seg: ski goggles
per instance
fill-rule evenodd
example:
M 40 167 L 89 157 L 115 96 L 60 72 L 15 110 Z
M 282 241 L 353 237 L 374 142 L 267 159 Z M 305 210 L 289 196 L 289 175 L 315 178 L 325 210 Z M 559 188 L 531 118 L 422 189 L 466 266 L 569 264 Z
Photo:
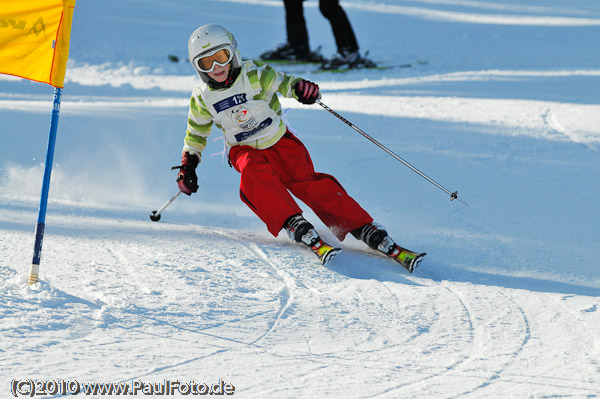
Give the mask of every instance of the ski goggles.
M 199 71 L 207 73 L 214 71 L 215 64 L 222 67 L 228 64 L 232 60 L 233 56 L 233 51 L 229 48 L 221 48 L 213 51 L 209 53 L 204 53 L 200 55 L 196 58 L 194 60 L 195 65 Z

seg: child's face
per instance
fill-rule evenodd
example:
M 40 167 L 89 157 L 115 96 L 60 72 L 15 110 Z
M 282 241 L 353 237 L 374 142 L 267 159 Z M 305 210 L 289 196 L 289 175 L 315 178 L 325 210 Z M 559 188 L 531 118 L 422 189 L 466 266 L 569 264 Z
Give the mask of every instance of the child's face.
M 216 64 L 214 64 L 214 68 L 212 72 L 207 73 L 209 77 L 218 82 L 223 82 L 227 79 L 229 72 L 230 67 L 230 63 L 229 63 L 224 66 L 220 66 Z

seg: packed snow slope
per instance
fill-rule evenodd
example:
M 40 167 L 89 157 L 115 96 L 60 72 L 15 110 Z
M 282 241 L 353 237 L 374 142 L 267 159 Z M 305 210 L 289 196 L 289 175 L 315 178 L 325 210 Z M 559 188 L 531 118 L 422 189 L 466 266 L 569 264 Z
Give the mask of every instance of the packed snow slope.
M 285 40 L 283 3 L 278 0 L 206 0 L 202 1 L 106 0 L 77 2 L 56 149 L 41 266 L 41 282 L 28 288 L 25 283 L 31 261 L 52 97 L 52 88 L 0 74 L 0 397 L 12 397 L 13 380 L 143 383 L 174 381 L 212 384 L 221 380 L 235 387 L 234 397 L 253 398 L 329 397 L 336 398 L 587 398 L 600 396 L 600 100 L 600 3 L 594 0 L 477 0 L 351 0 L 343 2 L 364 52 L 391 69 L 319 74 L 304 65 L 278 68 L 317 82 L 323 90 L 323 102 L 470 204 L 462 205 L 362 137 L 322 108 L 284 100 L 289 122 L 309 148 L 317 170 L 335 175 L 347 189 L 400 244 L 429 254 L 412 276 L 350 237 L 340 244 L 306 206 L 306 215 L 325 237 L 345 250 L 326 268 L 306 249 L 289 241 L 284 233 L 274 238 L 238 198 L 239 175 L 223 161 L 220 133 L 215 130 L 198 170 L 200 190 L 191 197 L 180 196 L 155 224 L 147 217 L 177 191 L 171 166 L 179 164 L 190 92 L 198 80 L 187 60 L 187 37 L 199 25 L 212 22 L 224 25 L 236 35 L 242 54 L 250 59 Z M 330 27 L 313 0 L 304 2 L 311 44 L 327 55 L 336 52 Z

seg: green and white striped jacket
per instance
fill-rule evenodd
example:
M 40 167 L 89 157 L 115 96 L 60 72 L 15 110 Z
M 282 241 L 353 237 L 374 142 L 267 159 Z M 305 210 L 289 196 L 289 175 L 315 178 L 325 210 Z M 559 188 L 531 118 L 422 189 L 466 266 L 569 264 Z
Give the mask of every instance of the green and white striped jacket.
M 259 149 L 265 149 L 275 144 L 285 133 L 286 127 L 281 117 L 281 107 L 277 92 L 288 98 L 297 98 L 292 88 L 295 83 L 301 79 L 276 71 L 271 67 L 259 61 L 244 61 L 239 75 L 233 85 L 226 89 L 210 89 L 206 83 L 202 82 L 193 91 L 191 96 L 186 134 L 184 141 L 183 151 L 200 155 L 206 146 L 213 124 L 224 132 L 226 143 L 229 147 L 237 145 L 247 145 Z

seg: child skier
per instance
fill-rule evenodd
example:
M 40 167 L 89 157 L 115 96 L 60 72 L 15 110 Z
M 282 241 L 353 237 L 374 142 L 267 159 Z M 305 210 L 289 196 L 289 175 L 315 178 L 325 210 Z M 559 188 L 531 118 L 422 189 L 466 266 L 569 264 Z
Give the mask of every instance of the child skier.
M 349 233 L 402 264 L 411 273 L 425 254 L 415 253 L 397 246 L 381 226 L 373 222 L 373 218 L 350 196 L 333 176 L 315 172 L 310 156 L 301 141 L 288 130 L 281 116 L 281 108 L 277 93 L 305 104 L 314 104 L 319 96 L 319 88 L 315 83 L 278 72 L 269 66 L 257 61 L 242 61 L 234 36 L 220 25 L 206 24 L 193 31 L 188 43 L 189 59 L 202 81 L 192 92 L 180 169 L 177 179 L 180 190 L 189 196 L 198 190 L 196 170 L 213 124 L 222 130 L 228 147 L 230 164 L 241 174 L 240 199 L 265 223 L 269 232 L 275 236 L 284 228 L 292 240 L 303 243 L 313 250 L 325 265 L 341 249 L 332 247 L 322 241 L 312 225 L 302 215 L 302 211 L 292 197 L 290 192 L 310 207 L 340 241 Z

